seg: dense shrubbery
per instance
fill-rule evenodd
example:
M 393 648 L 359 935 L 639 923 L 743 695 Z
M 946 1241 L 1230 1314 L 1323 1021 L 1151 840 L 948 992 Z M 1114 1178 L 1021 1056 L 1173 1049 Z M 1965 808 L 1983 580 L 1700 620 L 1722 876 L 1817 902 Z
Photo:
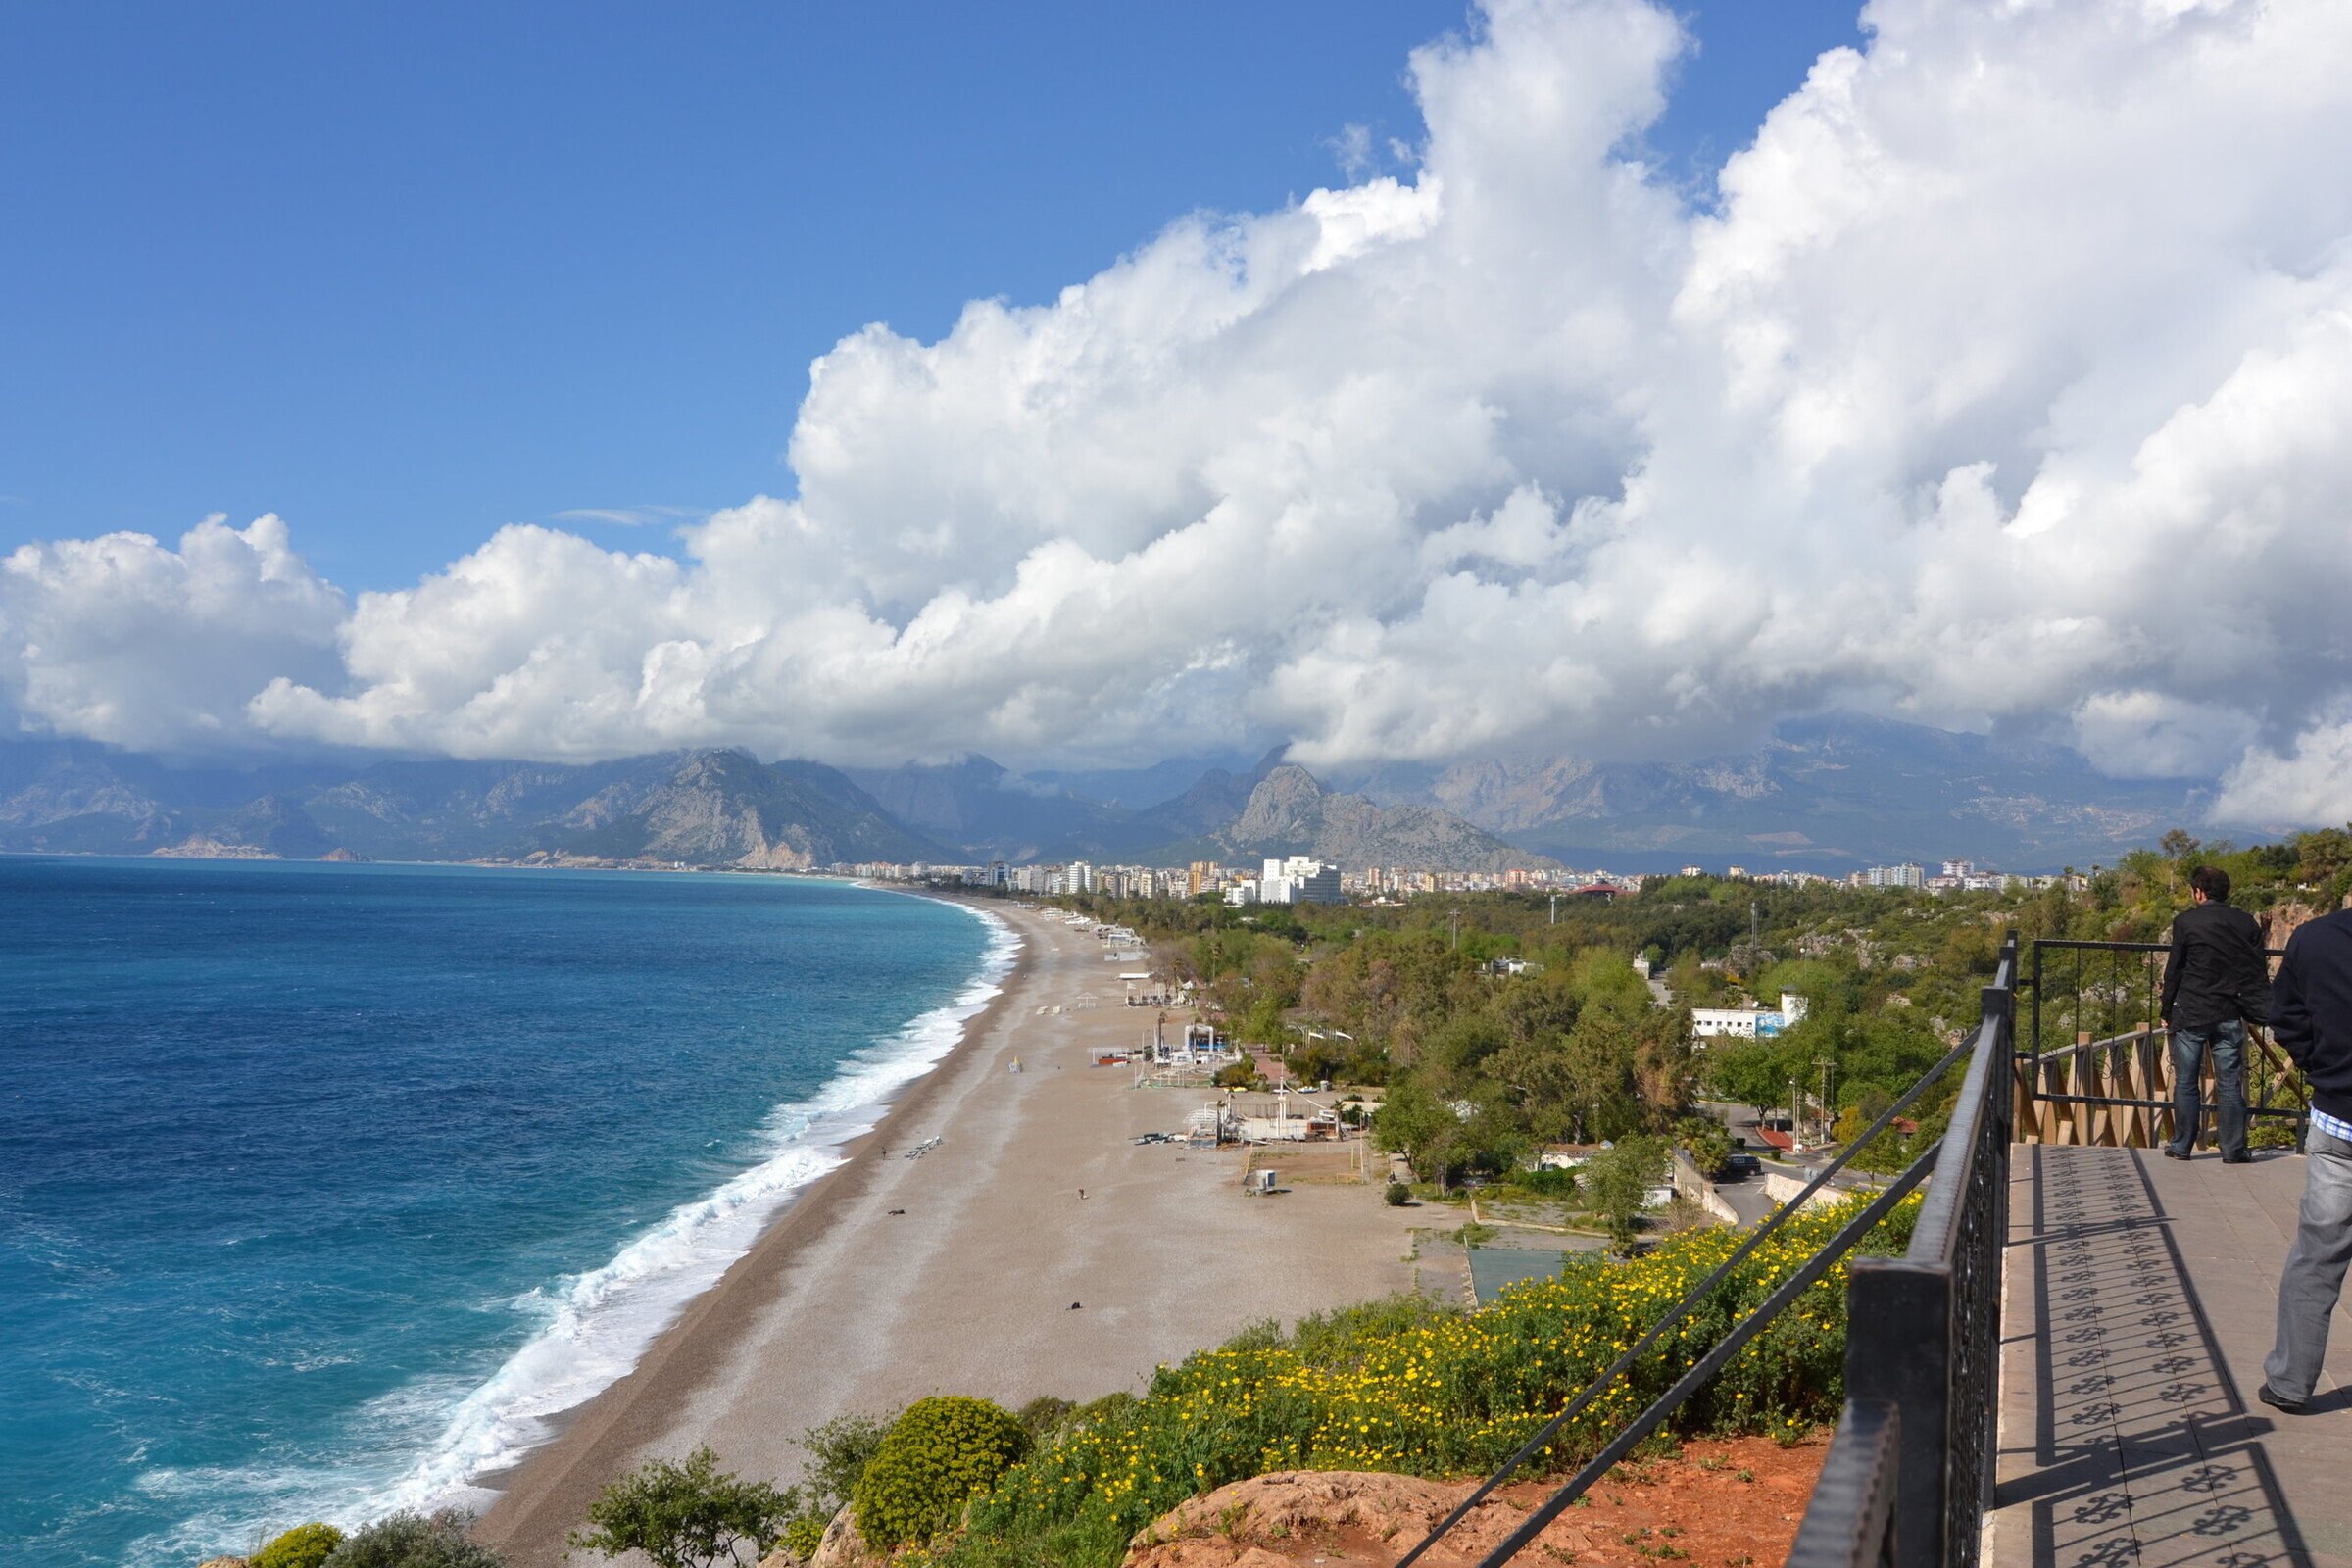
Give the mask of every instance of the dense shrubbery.
M 799 1506 L 798 1494 L 717 1470 L 714 1450 L 704 1445 L 682 1461 L 652 1459 L 633 1474 L 607 1486 L 587 1509 L 592 1530 L 571 1532 L 569 1545 L 613 1556 L 639 1550 L 662 1568 L 709 1568 L 720 1561 L 743 1563 L 745 1549 L 755 1561 L 780 1537 Z
M 250 1558 L 250 1568 L 319 1568 L 343 1541 L 343 1531 L 322 1522 L 312 1522 L 294 1527 L 271 1540 Z
M 1210 1004 L 1245 1040 L 1284 1048 L 1297 1078 L 1387 1087 L 1373 1133 L 1382 1147 L 1405 1153 L 1421 1178 L 1446 1186 L 1467 1175 L 1508 1178 L 1539 1144 L 1674 1133 L 1694 1081 L 1715 1098 L 1757 1106 L 1786 1106 L 1795 1088 L 1868 1120 L 1917 1080 L 1974 1021 L 2003 935 L 2156 941 L 2188 897 L 2187 874 L 2198 863 L 2228 870 L 2237 906 L 2259 912 L 2283 899 L 2328 910 L 2352 892 L 2352 828 L 2321 830 L 2247 849 L 2176 831 L 2070 887 L 1946 894 L 1818 885 L 1788 888 L 1710 877 L 1659 878 L 1637 894 L 1599 902 L 1502 892 L 1419 897 L 1400 906 L 1264 906 L 1241 911 L 1210 902 L 1070 900 L 1147 935 L 1159 967 L 1200 982 Z M 1678 1008 L 1752 997 L 1770 1003 L 1785 989 L 1809 998 L 1807 1017 L 1770 1040 L 1713 1042 L 1694 1057 Z M 1675 1006 L 1660 1009 L 1628 964 L 1640 953 L 1668 977 Z M 1911 1114 L 1931 1121 L 1959 1084 L 1955 1073 Z M 1486 960 L 1507 955 L 1537 966 L 1515 976 L 1494 974 Z M 1870 1164 L 1899 1168 L 1904 1143 L 1889 1136 Z
M 858 1529 L 869 1544 L 886 1552 L 905 1544 L 924 1543 L 954 1523 L 966 1500 L 993 1485 L 1025 1450 L 1028 1438 L 1016 1416 L 986 1400 L 962 1396 L 937 1396 L 915 1401 L 888 1429 L 856 1485 L 854 1498 Z
M 1146 1398 L 1088 1419 L 1083 1412 L 970 1505 L 970 1531 L 947 1554 L 960 1568 L 1018 1563 L 1089 1568 L 1115 1563 L 1132 1535 L 1181 1500 L 1229 1482 L 1284 1468 L 1368 1469 L 1444 1477 L 1492 1469 L 1737 1247 L 1739 1232 L 1685 1233 L 1629 1264 L 1576 1255 L 1560 1279 L 1515 1287 L 1494 1307 L 1463 1315 L 1407 1299 L 1306 1322 L 1287 1340 L 1261 1326 L 1158 1373 Z M 1840 1265 L 1805 1294 L 1676 1414 L 1674 1432 L 1798 1434 L 1835 1415 L 1841 1396 L 1845 1270 Z M 1563 1434 L 1550 1453 L 1555 1466 L 1581 1461 L 1668 1386 L 1852 1214 L 1841 1205 L 1797 1217 Z M 1895 1250 L 1906 1240 L 1915 1205 L 1906 1203 L 1872 1237 L 1872 1250 Z
M 397 1513 L 349 1534 L 326 1559 L 326 1568 L 505 1568 L 505 1560 L 499 1552 L 471 1542 L 466 1534 L 471 1516 L 456 1511 L 443 1511 L 427 1516 L 412 1512 Z

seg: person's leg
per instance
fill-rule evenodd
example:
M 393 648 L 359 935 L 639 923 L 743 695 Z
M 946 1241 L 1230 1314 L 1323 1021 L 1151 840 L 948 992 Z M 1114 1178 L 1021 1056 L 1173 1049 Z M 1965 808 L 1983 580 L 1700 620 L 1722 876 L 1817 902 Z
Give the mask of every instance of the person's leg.
M 2278 1333 L 2275 1348 L 2264 1364 L 2271 1391 L 2292 1402 L 2308 1401 L 2323 1366 L 2330 1322 L 2352 1255 L 2352 1144 L 2329 1137 L 2314 1128 L 2306 1141 L 2308 1173 L 2297 1234 L 2284 1265 L 2278 1293 Z
M 2223 1156 L 2227 1161 L 2246 1157 L 2248 1117 L 2244 1090 L 2244 1026 L 2241 1020 L 2231 1019 L 2217 1025 L 2212 1032 L 2211 1045 L 2216 1082 L 2216 1111 L 2217 1135 Z
M 2174 1028 L 2169 1034 L 2175 1079 L 2175 1128 L 2168 1150 L 2177 1156 L 2185 1158 L 2192 1152 L 2201 1127 L 2202 1106 L 2199 1080 L 2208 1030 Z

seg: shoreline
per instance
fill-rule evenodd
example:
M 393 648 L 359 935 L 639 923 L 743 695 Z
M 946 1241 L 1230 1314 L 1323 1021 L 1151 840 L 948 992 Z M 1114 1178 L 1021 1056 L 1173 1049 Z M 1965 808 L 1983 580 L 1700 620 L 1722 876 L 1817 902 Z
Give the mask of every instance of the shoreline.
M 1019 941 L 992 998 L 962 1025 L 957 1041 L 936 1063 L 888 1102 L 871 1129 L 836 1147 L 842 1162 L 787 1198 L 748 1250 L 685 1306 L 643 1351 L 629 1371 L 584 1401 L 547 1419 L 551 1435 L 507 1466 L 471 1479 L 468 1490 L 497 1492 L 473 1529 L 477 1538 L 508 1550 L 514 1560 L 564 1560 L 565 1532 L 585 1523 L 587 1504 L 601 1486 L 633 1466 L 619 1465 L 605 1473 L 601 1461 L 617 1447 L 644 1443 L 700 1378 L 706 1343 L 742 1334 L 744 1315 L 806 1246 L 842 1219 L 844 1209 L 873 1184 L 897 1129 L 913 1120 L 935 1100 L 968 1049 L 1008 1005 L 1032 960 L 1029 937 L 998 916 Z M 976 901 L 941 898 L 968 907 Z
M 520 1568 L 555 1568 L 599 1489 L 652 1457 L 678 1457 L 707 1442 L 727 1470 L 785 1485 L 799 1478 L 799 1435 L 842 1413 L 884 1415 L 929 1393 L 969 1393 L 1014 1406 L 1040 1395 L 1084 1399 L 1143 1385 L 1157 1364 L 1218 1342 L 1253 1319 L 1296 1316 L 1414 1287 L 1408 1211 L 1390 1210 L 1363 1187 L 1303 1186 L 1271 1200 L 1245 1200 L 1238 1152 L 1134 1147 L 1132 1134 L 1176 1125 L 1208 1092 L 1132 1090 L 1128 1072 L 1087 1066 L 1100 1050 L 1149 1029 L 1152 1013 L 1124 1006 L 1097 941 L 1034 909 L 944 897 L 1005 921 L 1022 943 L 997 991 L 936 1067 L 907 1086 L 869 1132 L 840 1148 L 845 1162 L 794 1195 L 749 1250 L 658 1336 L 630 1371 L 573 1412 L 515 1466 L 476 1483 L 503 1487 L 474 1529 Z M 942 1140 L 920 1159 L 904 1156 L 917 1141 Z
M 886 1137 L 893 1115 L 934 1079 L 1004 998 L 1023 960 L 1020 935 L 1006 921 L 978 909 L 985 940 L 980 961 L 953 999 L 908 1018 L 897 1037 L 881 1037 L 839 1061 L 834 1075 L 809 1098 L 817 1101 L 856 1072 L 867 1055 L 934 1020 L 953 1024 L 953 1036 L 909 1075 L 880 1090 L 874 1097 L 817 1116 L 808 1130 L 771 1152 L 771 1160 L 800 1152 L 827 1162 L 817 1173 L 781 1194 L 738 1253 L 697 1289 L 678 1300 L 669 1321 L 644 1342 L 613 1379 L 562 1408 L 524 1414 L 536 1433 L 526 1445 L 484 1467 L 439 1483 L 428 1504 L 480 1506 L 527 1467 L 533 1457 L 563 1438 L 612 1388 L 633 1376 L 681 1324 L 687 1323 L 744 1262 L 760 1250 L 807 1200 L 832 1184 L 878 1139 Z M 867 1123 L 856 1133 L 824 1132 L 826 1120 Z M 840 886 L 881 890 L 860 879 L 827 876 L 822 879 Z M 692 1209 L 727 1192 L 724 1185 L 682 1206 Z M 622 1246 L 622 1257 L 641 1236 Z M 523 869 L 576 869 L 571 867 L 519 867 Z

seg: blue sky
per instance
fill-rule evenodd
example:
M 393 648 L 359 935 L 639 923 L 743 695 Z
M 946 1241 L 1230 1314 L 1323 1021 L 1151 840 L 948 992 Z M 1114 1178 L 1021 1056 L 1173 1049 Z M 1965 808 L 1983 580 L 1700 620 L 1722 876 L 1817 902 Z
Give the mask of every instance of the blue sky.
M 710 509 L 793 487 L 780 457 L 811 358 L 870 319 L 929 341 L 970 298 L 1046 301 L 1191 210 L 1266 211 L 1341 178 L 1332 141 L 1348 123 L 1411 139 L 1420 127 L 1401 76 L 1408 50 L 1464 23 L 1459 3 L 1192 3 L 1179 6 L 636 6 L 7 5 L 0 13 L 0 548 L 129 528 L 172 538 L 207 513 L 284 514 L 311 564 L 347 589 L 402 586 L 476 546 L 500 525 L 588 509 Z M 1825 48 L 1856 40 L 1853 4 L 1793 0 L 1686 10 L 1700 42 L 1654 141 L 1675 177 L 1698 187 Z M 610 544 L 666 550 L 665 529 L 570 521 Z

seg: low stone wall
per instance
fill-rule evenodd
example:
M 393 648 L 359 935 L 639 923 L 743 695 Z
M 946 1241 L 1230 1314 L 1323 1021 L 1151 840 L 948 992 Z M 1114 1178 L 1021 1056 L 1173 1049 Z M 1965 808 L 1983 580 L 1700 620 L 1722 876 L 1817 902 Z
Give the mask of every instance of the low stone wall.
M 1799 1179 L 1767 1170 L 1763 1176 L 1764 1192 L 1773 1201 L 1785 1204 L 1794 1200 L 1805 1191 L 1809 1178 Z M 1809 1205 L 1815 1206 L 1839 1200 L 1841 1195 L 1831 1189 L 1825 1188 L 1808 1200 Z
M 1673 1155 L 1673 1180 L 1678 1195 L 1725 1224 L 1736 1225 L 1741 1223 L 1739 1215 L 1684 1152 L 1678 1149 Z

